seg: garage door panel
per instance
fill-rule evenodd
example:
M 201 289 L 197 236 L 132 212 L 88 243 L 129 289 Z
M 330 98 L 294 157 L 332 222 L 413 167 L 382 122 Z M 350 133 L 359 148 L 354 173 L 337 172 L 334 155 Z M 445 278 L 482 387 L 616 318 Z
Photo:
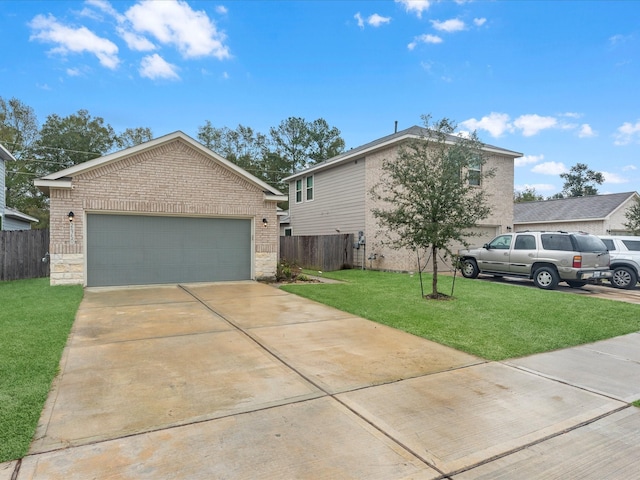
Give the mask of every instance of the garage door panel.
M 196 218 L 151 216 L 88 214 L 87 219 L 87 285 L 94 286 L 195 282 L 206 281 L 245 280 L 251 278 L 251 221 L 247 219 Z

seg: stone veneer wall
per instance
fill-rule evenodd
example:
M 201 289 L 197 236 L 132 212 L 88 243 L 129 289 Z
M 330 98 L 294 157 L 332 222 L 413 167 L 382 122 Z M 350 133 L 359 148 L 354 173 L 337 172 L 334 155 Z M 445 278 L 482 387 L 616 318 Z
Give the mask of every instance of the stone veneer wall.
M 133 156 L 125 158 L 73 177 L 71 190 L 51 188 L 50 223 L 51 284 L 85 284 L 85 214 L 90 213 L 107 213 L 246 218 L 254 218 L 254 279 L 269 279 L 275 277 L 278 258 L 278 226 L 275 201 L 264 201 L 264 193 L 260 188 L 201 153 L 182 140 L 178 139 Z M 75 214 L 73 225 L 69 221 L 67 215 L 71 210 Z M 267 218 L 269 226 L 262 228 L 262 218 Z

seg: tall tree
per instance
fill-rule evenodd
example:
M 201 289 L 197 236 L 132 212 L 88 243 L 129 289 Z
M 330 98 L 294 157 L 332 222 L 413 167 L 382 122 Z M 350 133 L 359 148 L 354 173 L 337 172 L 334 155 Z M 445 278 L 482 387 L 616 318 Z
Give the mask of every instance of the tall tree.
M 388 233 L 388 244 L 399 249 L 404 248 L 417 252 L 422 249 L 431 253 L 433 273 L 432 282 L 432 292 L 427 298 L 440 298 L 437 288 L 438 278 L 438 255 L 440 251 L 453 256 L 450 245 L 454 241 L 467 245 L 466 239 L 472 235 L 468 230 L 480 220 L 488 216 L 490 212 L 485 189 L 474 186 L 493 173 L 482 168 L 485 162 L 483 147 L 475 132 L 468 137 L 454 136 L 456 124 L 446 118 L 431 124 L 430 116 L 422 116 L 428 133 L 424 137 L 410 141 L 400 147 L 397 159 L 391 158 L 383 161 L 383 177 L 370 193 L 380 206 L 373 209 L 373 214 Z
M 25 193 L 31 191 L 34 174 L 31 170 L 28 160 L 32 149 L 39 136 L 39 130 L 37 118 L 33 109 L 16 98 L 12 98 L 8 101 L 0 97 L 0 141 L 12 154 L 17 161 L 6 164 L 6 202 L 8 206 L 22 210 L 24 206 L 22 198 Z
M 343 153 L 345 148 L 345 143 L 340 134 L 340 130 L 335 127 L 330 127 L 324 119 L 320 118 L 308 124 L 309 134 L 310 139 L 309 146 L 309 157 L 312 163 L 318 163 Z
M 306 121 L 302 118 L 298 117 L 290 117 L 280 123 L 279 127 L 271 127 L 270 134 L 277 153 L 288 161 L 289 165 L 289 173 L 293 173 L 297 170 L 305 168 L 308 162 L 309 155 L 310 139 Z
M 153 139 L 153 134 L 151 128 L 141 127 L 135 128 L 127 128 L 120 134 L 115 137 L 115 145 L 121 149 L 125 149 L 144 143 Z
M 625 213 L 625 216 L 628 221 L 625 225 L 635 235 L 640 235 L 640 198 L 636 197 L 635 202 L 631 207 L 629 207 Z
M 340 136 L 340 131 L 334 127 L 330 127 L 326 121 L 321 118 L 309 123 L 304 118 L 296 117 L 289 117 L 277 126 L 270 129 L 271 140 L 276 152 L 289 163 L 289 173 L 293 173 L 306 167 L 330 158 L 343 152 L 345 143 Z
M 521 191 L 514 191 L 514 203 L 521 203 L 535 201 L 539 201 L 544 200 L 543 196 L 537 193 L 534 187 L 527 187 Z
M 577 197 L 593 195 L 597 195 L 598 191 L 595 185 L 601 185 L 604 181 L 604 175 L 600 172 L 589 169 L 587 165 L 582 163 L 578 163 L 571 168 L 569 172 L 560 174 L 560 177 L 564 179 L 563 194 L 567 197 Z
M 25 163 L 25 167 L 32 179 L 41 177 L 53 172 L 64 169 L 107 154 L 115 145 L 116 136 L 112 127 L 104 122 L 101 117 L 93 117 L 85 110 L 79 110 L 76 114 L 72 114 L 66 117 L 61 117 L 56 114 L 49 115 L 41 128 L 39 137 L 30 150 L 30 157 Z M 42 220 L 46 218 L 46 213 L 48 209 L 48 199 L 30 182 L 26 189 L 19 193 L 19 204 L 17 208 Z

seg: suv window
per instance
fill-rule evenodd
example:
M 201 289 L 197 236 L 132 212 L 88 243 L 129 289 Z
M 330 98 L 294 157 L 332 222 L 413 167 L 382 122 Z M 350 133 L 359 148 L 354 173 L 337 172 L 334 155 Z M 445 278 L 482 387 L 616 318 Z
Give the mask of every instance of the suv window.
M 509 249 L 511 242 L 512 236 L 510 235 L 502 235 L 497 237 L 489 243 L 489 247 L 492 249 Z
M 602 240 L 597 237 L 592 235 L 576 234 L 574 237 L 576 241 L 577 245 L 577 250 L 581 252 L 603 252 L 607 249 Z
M 570 236 L 565 234 L 541 234 L 541 241 L 543 249 L 547 250 L 574 251 Z
M 608 239 L 602 239 L 603 242 L 609 251 L 613 251 L 617 250 L 613 241 L 614 240 Z
M 536 250 L 536 241 L 534 235 L 519 235 L 516 239 L 514 249 L 517 250 Z
M 627 247 L 629 251 L 640 251 L 640 240 L 622 240 L 622 243 Z

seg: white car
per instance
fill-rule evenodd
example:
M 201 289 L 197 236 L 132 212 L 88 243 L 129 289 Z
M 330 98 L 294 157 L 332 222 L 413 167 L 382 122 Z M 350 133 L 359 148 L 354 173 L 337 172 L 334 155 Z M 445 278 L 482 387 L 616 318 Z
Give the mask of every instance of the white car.
M 640 236 L 599 236 L 607 247 L 610 254 L 610 267 L 613 271 L 613 275 L 610 280 L 612 286 L 617 288 L 630 289 L 635 287 L 640 277 Z

